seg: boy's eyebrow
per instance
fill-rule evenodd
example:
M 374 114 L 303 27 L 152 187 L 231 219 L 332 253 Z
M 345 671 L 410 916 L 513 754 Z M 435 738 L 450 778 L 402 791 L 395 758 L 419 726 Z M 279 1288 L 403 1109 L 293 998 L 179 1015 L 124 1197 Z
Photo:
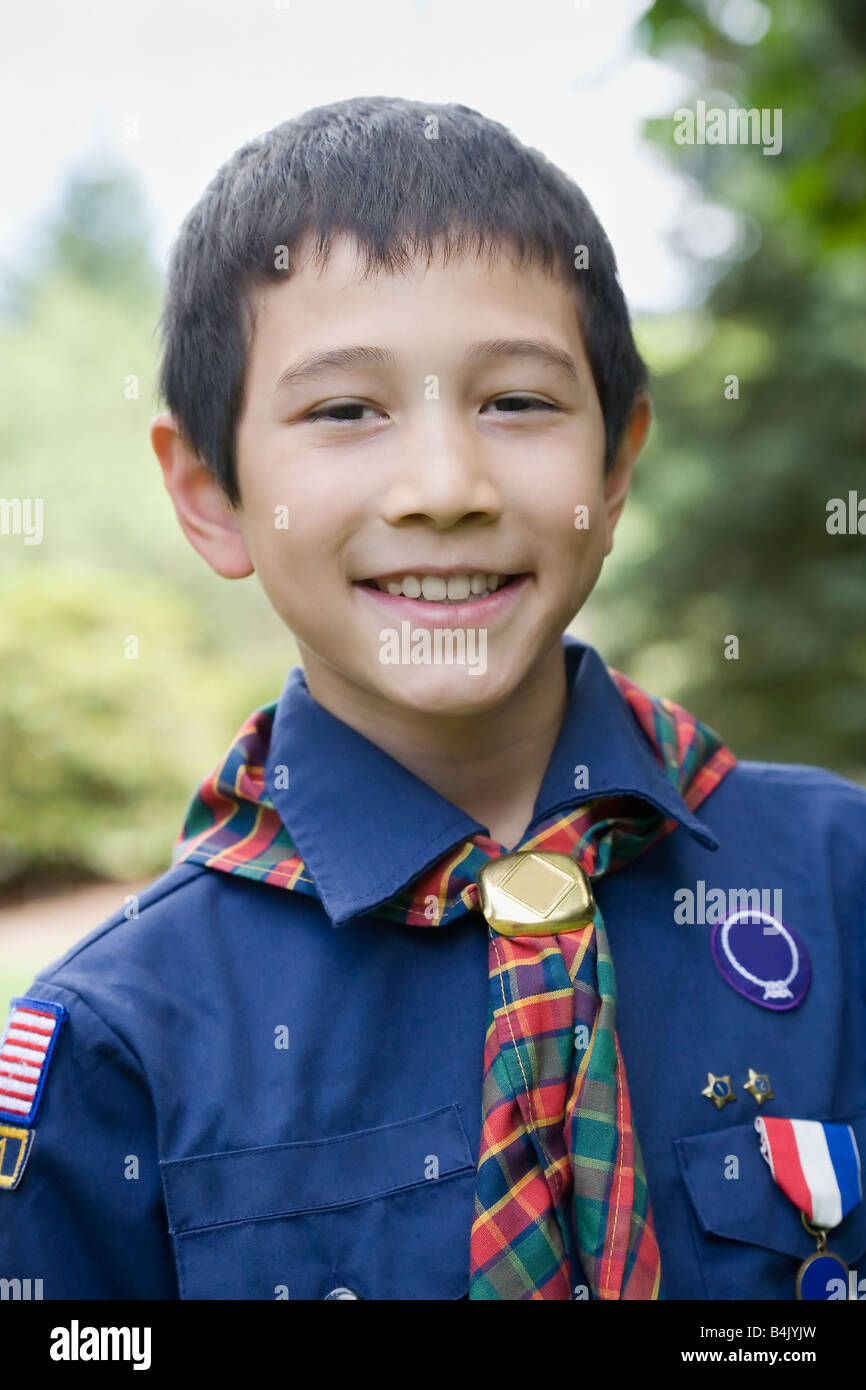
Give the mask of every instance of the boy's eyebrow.
M 365 365 L 396 365 L 396 356 L 389 348 L 369 345 L 354 345 L 347 347 L 323 350 L 306 354 L 282 372 L 274 389 L 274 394 L 284 387 L 313 380 L 333 368 L 348 368 Z M 532 358 L 541 363 L 562 369 L 575 381 L 579 380 L 579 373 L 573 358 L 565 350 L 543 340 L 523 338 L 497 338 L 476 342 L 468 348 L 463 359 L 465 364 L 518 357 Z
M 499 338 L 481 341 L 471 345 L 464 356 L 465 363 L 517 357 L 532 358 L 546 365 L 551 365 L 565 370 L 576 382 L 579 378 L 578 369 L 571 355 L 566 351 L 544 340 L 523 338 Z

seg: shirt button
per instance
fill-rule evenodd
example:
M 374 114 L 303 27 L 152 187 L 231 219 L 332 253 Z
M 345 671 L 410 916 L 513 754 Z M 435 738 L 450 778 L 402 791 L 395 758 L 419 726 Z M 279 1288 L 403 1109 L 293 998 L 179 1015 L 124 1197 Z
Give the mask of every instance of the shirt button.
M 324 1300 L 360 1300 L 360 1295 L 349 1287 L 342 1286 L 333 1289 L 324 1296 Z

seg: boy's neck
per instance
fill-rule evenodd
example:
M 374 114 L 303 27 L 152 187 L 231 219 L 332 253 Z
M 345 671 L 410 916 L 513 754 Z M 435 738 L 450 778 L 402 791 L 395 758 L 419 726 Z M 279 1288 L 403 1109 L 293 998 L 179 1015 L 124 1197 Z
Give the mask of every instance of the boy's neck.
M 535 802 L 564 717 L 567 701 L 564 652 L 560 638 L 538 660 L 519 687 L 498 708 L 467 716 L 440 716 L 398 707 L 347 681 L 306 648 L 301 648 L 307 686 L 317 703 L 379 747 L 450 802 L 487 827 L 492 838 L 509 850 L 518 844 L 532 818 Z

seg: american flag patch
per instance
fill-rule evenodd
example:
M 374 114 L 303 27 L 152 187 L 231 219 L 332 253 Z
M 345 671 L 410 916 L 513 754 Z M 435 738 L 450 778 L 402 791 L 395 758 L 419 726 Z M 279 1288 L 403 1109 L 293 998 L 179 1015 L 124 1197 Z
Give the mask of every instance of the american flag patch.
M 9 1017 L 0 1042 L 0 1120 L 10 1120 L 26 1126 L 34 1124 L 50 1059 L 67 1011 L 63 1005 L 27 997 L 12 998 Z

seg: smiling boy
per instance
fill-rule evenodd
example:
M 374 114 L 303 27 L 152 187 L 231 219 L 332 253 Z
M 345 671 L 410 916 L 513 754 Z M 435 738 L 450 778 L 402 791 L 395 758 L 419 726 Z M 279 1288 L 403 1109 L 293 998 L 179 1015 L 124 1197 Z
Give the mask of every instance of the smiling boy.
M 558 281 L 531 264 L 518 271 L 505 257 L 480 266 L 472 257 L 363 279 L 351 242 L 340 237 L 324 270 L 310 264 L 308 251 L 286 283 L 259 293 L 246 381 L 246 406 L 236 434 L 239 511 L 228 510 L 222 489 L 164 415 L 153 424 L 153 440 L 184 532 L 219 574 L 234 578 L 256 572 L 273 606 L 297 639 L 309 691 L 315 700 L 489 828 L 492 837 L 510 847 L 526 828 L 567 701 L 560 635 L 595 585 L 649 421 L 647 398 L 639 396 L 612 469 L 604 472 L 605 424 L 571 298 Z M 487 639 L 487 673 L 472 681 L 459 665 L 383 664 L 381 632 L 407 620 L 416 625 L 482 628 Z M 491 577 L 495 594 L 472 601 L 471 584 Z M 587 506 L 590 526 L 576 531 L 575 507 Z M 454 602 L 426 602 L 447 584 Z M 413 592 L 422 598 L 388 594 L 388 584 Z
M 788 1298 L 818 1268 L 779 1154 L 786 1136 L 822 1155 L 808 1212 L 843 1262 L 866 1254 L 866 1218 L 851 1166 L 866 1140 L 863 920 L 866 794 L 820 769 L 739 763 L 716 735 L 671 702 L 648 695 L 563 631 L 593 591 L 651 418 L 645 379 L 607 239 L 581 192 L 541 156 L 468 108 L 362 97 L 305 113 L 235 153 L 181 227 L 167 283 L 162 390 L 169 408 L 152 422 L 152 441 L 183 532 L 212 568 L 227 579 L 255 573 L 302 655 L 277 701 L 253 713 L 194 797 L 169 871 L 149 888 L 131 919 L 121 911 L 39 975 L 9 1021 L 5 1123 L 22 1135 L 8 1193 L 1 1275 L 43 1277 L 45 1298 L 539 1299 Z M 675 917 L 683 890 L 707 883 L 780 894 L 785 918 L 735 913 L 711 929 Z M 485 664 L 412 658 L 434 649 L 414 637 L 445 631 L 484 635 Z M 413 641 L 396 662 L 383 654 L 405 624 Z

